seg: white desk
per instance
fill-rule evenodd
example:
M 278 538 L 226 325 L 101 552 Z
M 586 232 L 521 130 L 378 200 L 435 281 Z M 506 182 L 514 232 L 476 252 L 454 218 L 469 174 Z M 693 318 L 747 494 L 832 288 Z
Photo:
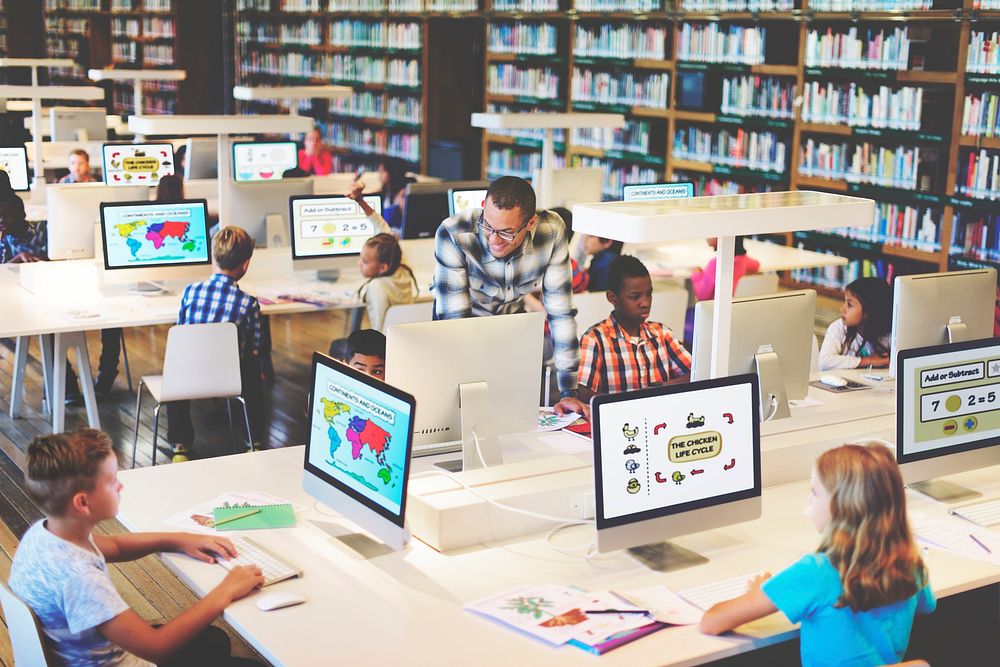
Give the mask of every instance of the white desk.
M 675 589 L 759 570 L 777 570 L 816 547 L 819 538 L 808 519 L 800 514 L 809 493 L 806 482 L 765 489 L 762 520 L 675 540 L 711 559 L 706 564 L 667 574 L 652 573 L 623 555 L 599 556 L 590 562 L 553 551 L 540 536 L 442 554 L 415 539 L 403 551 L 365 560 L 332 537 L 355 531 L 347 521 L 319 513 L 301 489 L 302 447 L 208 459 L 181 465 L 139 469 L 119 473 L 125 488 L 118 518 L 131 531 L 171 530 L 164 520 L 173 513 L 231 490 L 263 490 L 306 506 L 296 528 L 253 532 L 253 538 L 303 568 L 304 577 L 275 585 L 307 596 L 308 603 L 276 612 L 257 611 L 252 596 L 228 607 L 224 620 L 275 665 L 358 664 L 593 665 L 596 658 L 574 647 L 553 648 L 461 609 L 465 603 L 520 583 L 557 583 L 591 589 L 624 588 L 665 584 Z M 700 634 L 695 627 L 667 628 L 601 657 L 600 664 L 629 666 L 701 664 L 793 638 L 798 632 L 777 614 L 740 628 L 741 633 L 715 637 Z M 1000 568 L 933 551 L 928 559 L 933 588 L 940 598 L 1000 582 Z M 223 568 L 171 554 L 163 559 L 200 596 L 223 579 Z M 1000 492 L 1000 468 L 961 476 L 961 481 L 995 494 Z M 591 528 L 577 528 L 556 536 L 556 543 L 567 548 L 594 536 Z M 944 514 L 944 506 L 909 495 L 911 507 L 932 515 Z M 418 459 L 414 468 L 427 468 L 427 459 Z
M 644 245 L 630 246 L 629 252 L 633 252 L 646 264 L 654 277 L 689 277 L 693 269 L 705 267 L 717 253 L 703 241 L 694 240 L 656 245 Z M 798 269 L 845 265 L 849 262 L 847 258 L 769 242 L 747 239 L 744 244 L 748 255 L 760 262 L 760 273 L 768 273 Z

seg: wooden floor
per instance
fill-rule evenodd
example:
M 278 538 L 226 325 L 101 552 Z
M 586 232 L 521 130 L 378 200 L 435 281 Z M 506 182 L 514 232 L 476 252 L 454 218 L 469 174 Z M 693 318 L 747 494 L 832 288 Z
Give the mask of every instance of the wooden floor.
M 41 518 L 41 512 L 24 492 L 23 475 L 26 447 L 36 435 L 51 433 L 49 417 L 41 412 L 43 391 L 36 338 L 32 344 L 26 380 L 26 397 L 19 420 L 9 418 L 13 356 L 12 348 L 0 345 L 0 545 L 0 576 L 6 581 L 17 542 L 30 525 Z M 344 320 L 333 312 L 271 317 L 275 382 L 265 390 L 265 433 L 254 437 L 272 448 L 304 443 L 307 431 L 305 416 L 312 350 L 326 351 L 332 338 L 342 335 Z M 111 574 L 119 591 L 134 610 L 151 623 L 163 623 L 174 617 L 195 601 L 195 596 L 154 555 L 135 562 L 110 566 Z M 100 400 L 101 427 L 112 436 L 122 469 L 131 466 L 132 435 L 135 424 L 135 394 L 128 391 L 123 365 L 110 399 Z M 229 454 L 236 444 L 229 430 L 225 401 L 199 401 L 193 409 L 196 437 L 193 451 L 196 458 Z M 134 384 L 142 375 L 160 373 L 168 326 L 125 329 L 125 338 Z M 152 405 L 147 394 L 139 426 L 137 465 L 150 465 L 152 449 Z M 0 627 L 0 665 L 14 665 L 6 625 Z M 86 427 L 86 416 L 82 407 L 67 408 L 66 430 Z M 219 621 L 233 639 L 234 654 L 259 658 L 235 633 Z M 96 333 L 88 335 L 91 362 L 95 370 L 100 350 L 100 338 Z M 101 523 L 98 530 L 107 534 L 125 532 L 117 520 Z M 161 412 L 160 443 L 165 444 L 165 418 Z M 125 487 L 124 493 L 142 493 L 141 489 Z M 161 453 L 158 465 L 168 460 Z

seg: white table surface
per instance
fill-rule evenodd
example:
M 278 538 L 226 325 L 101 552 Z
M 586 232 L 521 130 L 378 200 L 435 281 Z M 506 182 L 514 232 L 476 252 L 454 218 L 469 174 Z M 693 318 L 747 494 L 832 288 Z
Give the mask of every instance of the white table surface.
M 279 665 L 350 664 L 586 665 L 596 658 L 574 647 L 554 648 L 461 609 L 463 604 L 519 584 L 557 583 L 595 590 L 663 584 L 676 589 L 760 570 L 778 570 L 816 547 L 819 538 L 802 513 L 809 489 L 805 482 L 765 489 L 761 520 L 680 538 L 676 542 L 708 557 L 709 563 L 667 574 L 653 573 L 620 553 L 603 555 L 589 561 L 554 551 L 541 535 L 441 554 L 415 539 L 402 551 L 365 560 L 334 537 L 357 529 L 315 503 L 300 490 L 303 448 L 299 447 L 121 472 L 124 491 L 118 519 L 133 531 L 168 530 L 167 516 L 228 491 L 264 490 L 306 507 L 296 528 L 253 532 L 253 538 L 303 568 L 304 577 L 275 585 L 306 596 L 306 604 L 272 612 L 257 611 L 252 597 L 234 603 L 225 613 L 225 619 L 268 659 Z M 668 628 L 602 656 L 601 665 L 698 665 L 794 637 L 797 631 L 778 614 L 740 628 L 740 632 L 720 637 L 703 636 L 693 627 Z M 941 597 L 1000 582 L 1000 568 L 933 551 L 927 556 L 933 590 Z M 197 594 L 203 594 L 224 578 L 223 568 L 169 553 L 163 559 Z M 955 478 L 990 494 L 1000 493 L 1000 469 L 991 468 Z M 593 529 L 581 526 L 555 536 L 555 543 L 565 548 L 593 539 Z M 944 506 L 908 493 L 910 507 L 931 515 L 944 515 Z M 418 459 L 414 468 L 427 468 L 427 459 Z
M 688 277 L 695 268 L 703 269 L 717 254 L 704 240 L 692 240 L 660 244 L 629 245 L 629 251 L 635 253 L 648 267 L 652 275 L 663 277 Z M 744 243 L 748 255 L 760 262 L 760 272 L 765 273 L 798 269 L 845 265 L 849 260 L 838 255 L 817 252 L 769 242 L 747 239 Z

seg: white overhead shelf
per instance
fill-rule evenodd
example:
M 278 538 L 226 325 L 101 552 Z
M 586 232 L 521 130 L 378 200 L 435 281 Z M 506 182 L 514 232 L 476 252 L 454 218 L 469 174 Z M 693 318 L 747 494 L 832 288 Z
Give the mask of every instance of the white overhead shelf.
M 295 115 L 159 115 L 155 116 L 133 116 L 129 118 L 128 127 L 137 134 L 152 135 L 177 135 L 210 134 L 223 135 L 240 134 L 299 133 L 307 131 L 312 128 L 314 122 L 311 118 Z
M 24 58 L 2 57 L 0 60 L 0 67 L 77 67 L 77 63 L 73 59 L 65 58 Z
M 233 87 L 233 97 L 238 100 L 247 101 L 283 99 L 335 99 L 347 97 L 353 93 L 353 89 L 349 86 L 331 85 L 305 85 L 303 86 L 280 86 L 276 87 L 266 86 L 257 87 L 237 86 Z
M 186 79 L 186 70 L 173 70 L 151 69 L 146 70 L 136 69 L 127 69 L 105 68 L 103 69 L 88 69 L 88 77 L 94 81 L 178 81 Z
M 0 85 L 0 98 L 13 99 L 26 99 L 31 100 L 40 99 L 95 100 L 104 99 L 105 91 L 99 87 L 89 86 L 72 86 L 68 85 L 48 86 L 16 85 Z
M 602 113 L 527 113 L 472 113 L 471 120 L 471 126 L 487 129 L 560 129 L 583 128 L 622 128 L 625 124 L 625 118 L 623 114 Z

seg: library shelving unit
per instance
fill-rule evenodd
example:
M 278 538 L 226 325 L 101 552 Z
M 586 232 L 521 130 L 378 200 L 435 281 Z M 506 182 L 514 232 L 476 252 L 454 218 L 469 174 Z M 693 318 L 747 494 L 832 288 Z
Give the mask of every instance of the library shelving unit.
M 350 97 L 333 100 L 301 100 L 296 111 L 314 118 L 335 152 L 336 171 L 353 171 L 362 165 L 372 170 L 383 157 L 402 159 L 414 171 L 427 171 L 429 146 L 435 140 L 470 142 L 479 136 L 468 125 L 469 114 L 482 110 L 481 48 L 483 27 L 478 5 L 465 0 L 237 0 L 235 21 L 238 86 L 279 86 L 313 84 L 349 85 L 354 91 Z M 241 112 L 259 113 L 280 111 L 276 102 L 251 101 L 239 104 Z

